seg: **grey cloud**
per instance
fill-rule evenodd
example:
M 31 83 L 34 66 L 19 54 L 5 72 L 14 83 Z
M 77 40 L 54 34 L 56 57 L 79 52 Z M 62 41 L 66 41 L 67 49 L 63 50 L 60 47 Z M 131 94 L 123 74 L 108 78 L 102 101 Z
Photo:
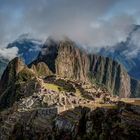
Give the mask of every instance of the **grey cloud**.
M 7 4 L 7 5 L 11 7 L 11 13 L 8 13 L 8 15 L 3 17 L 3 22 L 1 25 L 0 39 L 0 44 L 2 44 L 1 42 L 8 42 L 15 39 L 18 35 L 23 33 L 30 32 L 34 36 L 38 38 L 42 38 L 44 40 L 50 35 L 57 36 L 61 36 L 65 35 L 74 40 L 83 44 L 95 47 L 106 46 L 110 46 L 114 44 L 119 41 L 125 40 L 129 29 L 130 25 L 136 22 L 134 17 L 126 14 L 123 14 L 120 16 L 111 17 L 106 20 L 104 19 L 109 11 L 116 3 L 121 2 L 126 0 L 23 0 L 25 1 L 15 0 L 11 1 L 7 0 L 0 0 L 1 3 L 0 8 Z M 20 9 L 21 14 L 19 19 L 15 19 L 15 23 L 12 19 L 12 10 L 16 12 L 17 9 Z M 0 19 L 3 15 L 3 11 L 2 13 L 0 9 Z
M 13 40 L 15 38 L 20 34 L 27 32 L 31 32 L 34 35 L 41 38 L 45 39 L 47 36 L 55 34 L 65 35 L 69 36 L 73 38 L 80 36 L 80 39 L 83 38 L 83 35 L 88 28 L 89 30 L 89 25 L 92 20 L 102 16 L 119 0 L 86 0 L 30 0 L 23 0 L 25 1 L 17 0 L 10 1 L 8 0 L 0 0 L 1 5 L 0 6 L 0 15 L 1 25 L 0 40 L 0 44 L 8 43 L 8 42 Z M 14 14 L 20 13 L 21 12 L 20 18 L 16 19 L 14 19 Z M 6 7 L 7 5 L 7 9 L 3 9 Z
M 133 33 L 131 40 L 128 46 L 129 50 L 127 50 L 123 53 L 128 57 L 131 58 L 135 58 L 139 55 L 138 54 L 140 55 L 140 29 L 137 30 L 137 31 Z M 138 59 L 140 59 L 139 57 Z
M 8 48 L 10 49 L 4 48 L 0 48 L 0 57 L 2 57 L 2 58 L 10 60 L 14 58 L 18 55 L 18 48 L 16 47 L 12 47 L 14 48 Z
M 131 16 L 125 15 L 127 14 L 121 14 L 123 15 L 113 17 L 108 20 L 101 20 L 97 22 L 93 22 L 91 25 L 92 29 L 90 33 L 91 33 L 89 37 L 90 39 L 87 41 L 92 45 L 93 43 L 94 47 L 112 46 L 117 43 L 123 41 L 125 41 L 128 35 L 132 28 L 132 24 L 136 22 L 135 20 L 136 19 Z

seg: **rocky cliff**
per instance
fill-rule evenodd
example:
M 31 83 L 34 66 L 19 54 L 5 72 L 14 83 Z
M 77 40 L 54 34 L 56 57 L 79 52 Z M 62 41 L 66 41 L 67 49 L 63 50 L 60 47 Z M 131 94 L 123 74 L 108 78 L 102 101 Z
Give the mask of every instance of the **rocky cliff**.
M 118 95 L 121 97 L 129 97 L 131 93 L 130 78 L 125 69 L 121 65 L 114 61 L 108 58 L 103 57 L 91 54 L 87 54 L 84 50 L 80 49 L 76 44 L 70 40 L 63 40 L 56 43 L 56 42 L 51 40 L 51 43 L 45 43 L 41 52 L 38 57 L 38 58 L 32 63 L 35 64 L 42 61 L 46 63 L 51 70 L 58 75 L 62 76 L 63 77 L 71 78 L 76 80 L 87 81 L 94 79 L 92 82 L 95 80 L 99 83 L 105 85 L 113 94 Z
M 90 72 L 91 76 L 96 78 L 97 82 L 101 83 L 99 84 L 104 84 L 110 91 L 116 95 L 120 96 L 121 97 L 129 97 L 130 95 L 130 78 L 129 76 L 123 67 L 118 63 L 109 58 L 101 57 L 103 56 L 90 55 Z
M 67 77 L 73 79 L 84 81 L 87 81 L 88 79 L 87 75 L 88 75 L 90 63 L 88 56 L 85 51 L 80 50 L 76 45 L 74 42 L 70 41 L 61 41 L 58 48 L 58 52 L 57 57 L 55 61 L 56 73 L 57 75 L 61 75 L 63 77 Z
M 28 68 L 23 62 L 20 58 L 16 57 L 16 58 L 9 62 L 9 63 L 1 78 L 0 83 L 0 109 L 5 108 L 12 106 L 13 103 L 18 100 L 22 97 L 27 96 L 33 93 L 33 90 L 34 92 L 36 82 L 38 83 L 37 79 L 36 78 L 36 74 L 33 70 Z
M 12 86 L 12 82 L 13 84 L 16 79 L 16 75 L 23 69 L 25 65 L 22 61 L 22 60 L 17 57 L 16 58 L 9 62 L 9 63 L 1 78 L 0 83 L 0 92 L 4 92 L 2 91 L 5 90 L 6 87 L 11 86 Z

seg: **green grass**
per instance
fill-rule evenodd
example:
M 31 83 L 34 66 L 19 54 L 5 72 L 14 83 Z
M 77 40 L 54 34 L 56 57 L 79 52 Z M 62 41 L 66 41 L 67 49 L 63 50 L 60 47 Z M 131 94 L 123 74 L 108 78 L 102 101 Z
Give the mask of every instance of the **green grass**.
M 43 83 L 43 86 L 47 89 L 52 90 L 57 92 L 64 91 L 66 90 L 62 89 L 64 88 L 57 85 L 49 83 Z

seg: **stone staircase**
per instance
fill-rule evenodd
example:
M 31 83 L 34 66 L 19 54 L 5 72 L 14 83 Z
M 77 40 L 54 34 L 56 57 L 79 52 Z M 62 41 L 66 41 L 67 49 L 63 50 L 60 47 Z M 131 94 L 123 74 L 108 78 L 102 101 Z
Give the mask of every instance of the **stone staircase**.
M 14 129 L 14 127 L 20 120 L 21 116 L 20 112 L 14 112 L 13 114 L 9 116 L 7 120 L 5 120 L 3 124 L 0 128 L 0 140 L 9 140 L 9 138 L 11 135 Z

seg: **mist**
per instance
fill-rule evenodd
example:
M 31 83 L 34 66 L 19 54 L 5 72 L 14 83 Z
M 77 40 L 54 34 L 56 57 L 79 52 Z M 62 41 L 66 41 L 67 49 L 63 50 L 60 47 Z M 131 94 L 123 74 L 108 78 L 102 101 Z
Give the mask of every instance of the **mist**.
M 91 49 L 105 47 L 110 47 L 114 46 L 117 42 L 125 41 L 128 35 L 132 28 L 132 24 L 139 24 L 139 18 L 138 16 L 140 12 L 139 8 L 140 2 L 139 0 L 88 0 L 38 0 L 23 0 L 25 1 L 17 0 L 11 0 L 13 1 L 5 0 L 0 0 L 0 47 L 6 47 L 8 43 L 12 42 L 20 35 L 24 33 L 29 33 L 35 38 L 40 39 L 45 42 L 48 36 L 54 36 L 60 38 L 63 36 L 66 36 L 71 39 L 83 45 L 83 46 L 87 46 Z
M 2 58 L 10 61 L 11 60 L 17 56 L 18 56 L 18 48 L 16 47 L 12 47 L 14 48 L 7 48 L 9 49 L 5 48 L 0 48 L 0 59 L 2 56 Z

